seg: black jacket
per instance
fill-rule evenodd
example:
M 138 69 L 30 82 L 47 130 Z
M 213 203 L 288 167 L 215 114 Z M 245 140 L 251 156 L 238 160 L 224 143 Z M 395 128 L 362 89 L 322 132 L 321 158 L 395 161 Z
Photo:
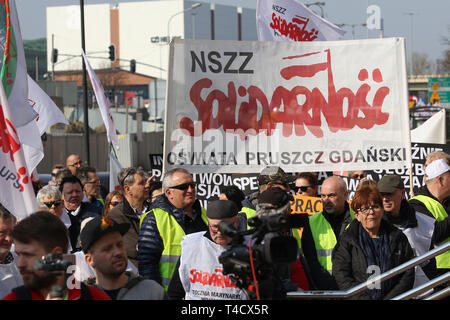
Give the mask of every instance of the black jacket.
M 348 290 L 368 280 L 370 275 L 367 272 L 368 267 L 365 256 L 359 242 L 359 227 L 360 223 L 355 219 L 343 234 L 333 253 L 332 260 L 333 265 L 332 272 L 340 290 Z M 394 268 L 413 258 L 414 254 L 406 236 L 398 229 L 386 221 L 382 220 L 381 224 L 388 233 L 391 256 L 391 267 Z M 414 267 L 388 280 L 386 291 L 388 292 L 384 295 L 383 299 L 390 299 L 413 288 L 415 278 Z M 350 299 L 372 300 L 368 290 Z
M 127 254 L 129 260 L 137 267 L 138 265 L 137 243 L 138 241 L 139 227 L 140 219 L 131 207 L 128 201 L 124 198 L 123 202 L 111 210 L 107 213 L 107 217 L 113 220 L 117 223 L 128 223 L 131 225 L 127 233 L 123 236 L 123 240 L 124 244 Z
M 85 219 L 89 217 L 97 217 L 101 216 L 101 212 L 98 207 L 90 203 L 86 202 L 81 202 L 80 206 L 81 206 L 80 210 L 76 216 L 72 215 L 68 210 L 69 219 L 70 217 L 71 224 L 68 229 L 69 233 L 69 237 L 70 243 L 72 247 L 72 252 L 81 251 L 81 246 L 79 241 L 79 237 L 81 229 L 81 222 Z

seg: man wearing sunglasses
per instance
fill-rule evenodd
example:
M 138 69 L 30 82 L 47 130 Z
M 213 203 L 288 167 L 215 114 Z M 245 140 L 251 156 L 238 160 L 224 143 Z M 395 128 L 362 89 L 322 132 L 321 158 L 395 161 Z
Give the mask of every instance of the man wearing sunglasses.
M 206 231 L 208 223 L 205 210 L 201 207 L 200 203 L 196 198 L 196 190 L 192 175 L 184 169 L 179 168 L 167 172 L 164 176 L 162 184 L 163 190 L 163 194 L 156 199 L 151 206 L 151 210 L 141 217 L 138 244 L 138 268 L 141 275 L 159 282 L 167 290 L 175 268 L 176 263 L 181 253 L 181 240 L 183 236 L 192 233 L 202 231 Z
M 37 194 L 36 197 L 39 209 L 42 210 L 48 211 L 60 219 L 64 224 L 69 231 L 72 223 L 67 210 L 63 210 L 64 208 L 62 198 L 62 194 L 56 186 L 47 185 L 40 189 Z M 72 246 L 69 240 L 69 247 L 68 252 L 72 252 Z

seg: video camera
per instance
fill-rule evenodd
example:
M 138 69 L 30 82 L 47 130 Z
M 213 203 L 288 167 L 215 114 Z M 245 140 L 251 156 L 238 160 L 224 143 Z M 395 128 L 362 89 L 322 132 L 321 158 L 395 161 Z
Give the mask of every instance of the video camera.
M 67 289 L 66 284 L 67 283 L 68 271 L 67 271 L 70 266 L 75 264 L 75 256 L 67 254 L 50 254 L 43 256 L 41 260 L 36 260 L 33 265 L 35 270 L 45 271 L 52 275 L 58 276 L 64 274 L 65 278 L 64 285 L 54 285 L 50 293 L 50 298 L 56 298 L 58 297 L 63 298 L 64 296 L 65 289 Z
M 298 245 L 296 239 L 290 235 L 290 229 L 302 227 L 305 221 L 303 216 L 282 213 L 271 215 L 259 216 L 249 219 L 248 223 L 251 228 L 248 230 L 239 232 L 233 227 L 232 223 L 223 221 L 219 225 L 219 231 L 233 239 L 227 250 L 222 253 L 219 258 L 219 262 L 223 265 L 223 270 L 224 274 L 229 274 L 234 284 L 245 292 L 249 299 L 257 299 L 256 285 L 258 285 L 261 300 L 273 298 L 273 294 L 275 289 L 275 279 L 274 268 L 276 264 L 291 263 L 297 260 L 298 256 Z M 247 239 L 251 244 L 251 253 L 248 246 L 243 244 Z

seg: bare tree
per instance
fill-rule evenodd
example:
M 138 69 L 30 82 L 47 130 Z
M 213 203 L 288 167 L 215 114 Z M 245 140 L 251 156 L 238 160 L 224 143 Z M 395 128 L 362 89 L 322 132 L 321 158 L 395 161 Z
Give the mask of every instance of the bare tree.
M 412 57 L 412 70 L 414 75 L 418 75 L 431 74 L 433 69 L 433 64 L 428 58 L 428 54 L 424 53 L 413 52 Z
M 438 68 L 439 69 L 439 73 L 450 73 L 450 49 L 448 49 L 443 52 L 443 57 L 440 61 Z M 443 36 L 442 35 L 441 40 L 444 45 L 450 46 L 450 37 L 448 36 Z M 450 34 L 450 24 L 447 28 L 447 29 Z
M 443 55 L 443 59 L 440 62 L 440 73 L 450 73 L 450 50 L 446 50 Z

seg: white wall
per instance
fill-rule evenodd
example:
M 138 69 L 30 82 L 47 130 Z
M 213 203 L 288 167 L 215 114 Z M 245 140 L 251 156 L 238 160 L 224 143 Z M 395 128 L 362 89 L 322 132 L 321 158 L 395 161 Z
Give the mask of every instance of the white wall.
M 52 33 L 54 36 L 54 48 L 58 48 L 58 60 L 55 66 L 55 71 L 66 70 L 78 70 L 82 68 L 81 53 L 81 30 L 80 7 L 77 5 L 69 6 L 47 7 L 47 48 L 48 56 L 47 61 L 48 67 L 48 71 L 51 71 L 52 65 L 51 61 L 52 43 Z M 108 57 L 108 47 L 110 43 L 110 4 L 93 5 L 85 6 L 85 40 L 87 55 L 102 57 Z M 109 67 L 111 63 L 108 59 L 103 59 L 89 58 L 90 63 L 94 69 Z M 64 56 L 61 54 L 77 55 L 81 56 L 70 59 L 65 62 L 61 62 L 71 57 Z M 103 51 L 105 53 L 93 53 L 93 52 Z
M 168 63 L 168 44 L 163 42 L 155 43 L 150 42 L 152 37 L 166 37 L 168 32 L 168 23 L 170 19 L 170 37 L 176 36 L 192 39 L 194 35 L 196 39 L 211 39 L 210 12 L 210 3 L 198 1 L 164 0 L 165 1 L 126 2 L 118 4 L 119 12 L 119 26 L 120 56 L 122 69 L 129 70 L 129 60 L 133 59 L 137 61 L 136 72 L 158 78 L 166 79 Z M 55 35 L 54 47 L 58 49 L 60 54 L 80 54 L 81 48 L 80 6 L 47 7 L 47 28 L 48 68 L 51 72 L 51 34 Z M 85 23 L 86 45 L 87 54 L 105 59 L 88 58 L 94 69 L 109 67 L 112 63 L 107 59 L 111 36 L 110 29 L 110 4 L 85 5 Z M 236 7 L 230 6 L 216 5 L 215 16 L 215 40 L 237 40 L 237 14 Z M 244 9 L 242 28 L 243 40 L 257 40 L 255 9 Z M 81 58 L 75 58 L 63 63 L 55 64 L 55 71 L 64 70 L 78 70 L 82 69 Z M 190 11 L 171 17 L 189 7 L 196 2 L 201 2 L 202 6 Z M 58 56 L 58 63 L 67 57 Z

